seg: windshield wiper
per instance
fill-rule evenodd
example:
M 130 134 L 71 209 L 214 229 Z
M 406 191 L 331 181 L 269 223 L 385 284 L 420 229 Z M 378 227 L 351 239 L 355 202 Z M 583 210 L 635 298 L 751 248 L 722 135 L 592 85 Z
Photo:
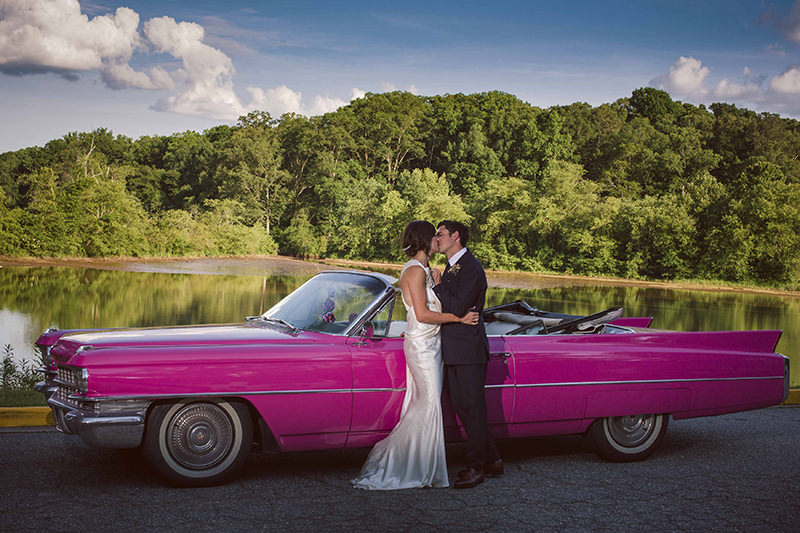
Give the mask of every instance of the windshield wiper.
M 287 321 L 283 319 L 277 318 L 267 317 L 260 315 L 256 316 L 245 317 L 247 321 L 258 320 L 262 320 L 282 325 L 291 329 L 294 334 L 298 334 L 299 329 Z

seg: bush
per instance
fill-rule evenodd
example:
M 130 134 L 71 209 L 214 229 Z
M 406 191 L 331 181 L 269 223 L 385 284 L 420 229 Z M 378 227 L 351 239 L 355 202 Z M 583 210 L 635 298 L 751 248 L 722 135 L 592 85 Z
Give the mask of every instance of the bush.
M 0 366 L 0 406 L 11 407 L 24 407 L 45 405 L 44 396 L 33 390 L 35 384 L 42 380 L 42 376 L 35 368 L 35 364 L 29 361 L 16 362 L 13 357 L 13 348 L 9 345 L 4 345 L 3 350 L 2 364 Z
M 4 345 L 3 352 L 2 367 L 0 370 L 0 387 L 3 391 L 32 389 L 35 384 L 42 379 L 40 373 L 36 371 L 35 365 L 29 361 L 16 362 L 13 357 L 13 348 L 9 345 Z

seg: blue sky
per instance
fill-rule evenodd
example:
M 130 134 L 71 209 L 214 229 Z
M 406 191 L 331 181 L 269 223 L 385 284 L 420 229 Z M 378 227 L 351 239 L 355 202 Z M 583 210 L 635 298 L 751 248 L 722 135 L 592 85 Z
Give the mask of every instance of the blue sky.
M 130 137 L 206 129 L 218 124 L 229 124 L 251 109 L 264 109 L 276 116 L 288 111 L 311 115 L 330 111 L 369 91 L 405 90 L 424 95 L 502 90 L 541 108 L 581 101 L 596 105 L 628 96 L 636 87 L 651 86 L 665 89 L 676 99 L 697 104 L 722 101 L 800 119 L 800 1 L 589 1 L 531 2 L 516 1 L 474 2 L 282 1 L 278 2 L 204 1 L 156 1 L 0 0 L 0 118 L 0 152 L 41 144 L 70 132 L 105 127 Z

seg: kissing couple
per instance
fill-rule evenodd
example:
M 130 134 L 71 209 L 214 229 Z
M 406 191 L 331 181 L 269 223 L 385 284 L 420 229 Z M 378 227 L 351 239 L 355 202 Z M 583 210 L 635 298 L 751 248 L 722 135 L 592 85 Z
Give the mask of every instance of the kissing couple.
M 484 481 L 485 476 L 498 477 L 503 474 L 503 465 L 489 431 L 484 388 L 489 357 L 489 346 L 482 317 L 487 283 L 484 268 L 466 247 L 469 236 L 469 229 L 460 222 L 445 220 L 435 227 L 428 221 L 414 221 L 407 225 L 402 236 L 403 251 L 411 258 L 403 267 L 399 282 L 407 315 L 407 327 L 403 342 L 407 371 L 406 390 L 399 421 L 390 434 L 373 447 L 358 477 L 351 482 L 355 488 L 379 490 L 450 486 L 447 469 L 441 403 L 443 383 L 448 391 L 451 403 L 467 435 L 466 464 L 452 487 L 458 489 L 472 488 Z M 448 261 L 443 273 L 429 266 L 430 256 L 437 252 L 445 255 Z

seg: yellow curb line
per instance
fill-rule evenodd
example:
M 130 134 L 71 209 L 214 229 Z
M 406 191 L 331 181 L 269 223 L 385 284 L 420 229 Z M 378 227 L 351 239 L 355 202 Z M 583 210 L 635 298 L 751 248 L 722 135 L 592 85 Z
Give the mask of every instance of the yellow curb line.
M 4 408 L 0 408 L 0 427 L 42 426 L 55 426 L 55 421 L 51 409 L 48 407 L 8 407 Z
M 796 389 L 790 389 L 789 395 L 784 405 L 795 405 L 800 404 L 800 388 Z
M 0 407 L 0 427 L 44 426 L 55 426 L 55 421 L 51 409 L 48 407 Z M 790 389 L 789 395 L 784 405 L 800 405 L 800 388 Z

